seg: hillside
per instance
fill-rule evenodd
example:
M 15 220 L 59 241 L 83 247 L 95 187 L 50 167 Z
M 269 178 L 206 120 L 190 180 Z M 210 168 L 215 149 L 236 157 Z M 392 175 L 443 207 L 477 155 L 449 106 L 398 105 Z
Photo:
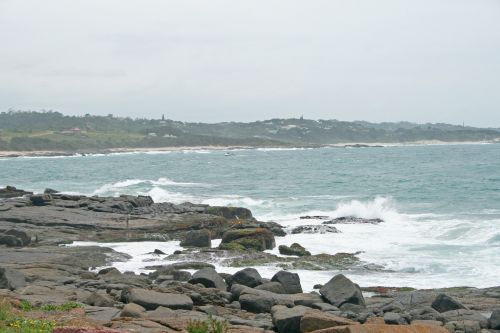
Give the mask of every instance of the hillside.
M 489 129 L 459 126 L 446 124 L 417 124 L 405 122 L 393 123 L 371 123 L 363 121 L 348 122 L 335 120 L 275 119 L 247 123 L 229 122 L 211 124 L 205 123 L 192 123 L 169 120 L 147 119 L 137 119 L 108 116 L 68 116 L 53 111 L 43 112 L 12 111 L 0 113 L 0 150 L 17 151 L 50 150 L 62 150 L 66 151 L 103 149 L 114 148 L 197 146 L 250 146 L 254 147 L 273 146 L 311 146 L 344 143 L 399 143 L 432 140 L 447 142 L 486 141 L 500 141 L 500 129 Z

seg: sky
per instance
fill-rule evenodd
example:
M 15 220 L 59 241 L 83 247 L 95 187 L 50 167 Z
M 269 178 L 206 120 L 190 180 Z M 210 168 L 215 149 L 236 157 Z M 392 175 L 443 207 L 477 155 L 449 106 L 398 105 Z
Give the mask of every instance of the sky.
M 52 109 L 67 114 L 113 114 L 119 116 L 158 118 L 163 114 L 170 119 L 201 122 L 244 121 L 291 117 L 344 120 L 438 122 L 500 128 L 500 0 L 266 0 L 142 0 L 0 0 L 0 111 Z

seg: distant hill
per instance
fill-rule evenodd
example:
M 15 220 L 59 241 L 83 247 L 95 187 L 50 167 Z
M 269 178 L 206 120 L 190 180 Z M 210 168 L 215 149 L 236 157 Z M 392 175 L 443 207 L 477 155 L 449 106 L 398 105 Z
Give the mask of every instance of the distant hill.
M 57 112 L 8 111 L 0 113 L 0 150 L 85 150 L 130 147 L 206 146 L 210 145 L 223 146 L 313 146 L 344 143 L 399 143 L 434 140 L 447 142 L 482 141 L 500 140 L 500 129 L 467 127 L 447 124 L 418 124 L 406 122 L 388 123 L 373 123 L 362 121 L 347 122 L 335 120 L 275 119 L 245 123 L 239 122 L 227 122 L 211 124 L 205 123 L 192 123 L 169 120 L 147 119 L 136 119 L 110 116 L 67 116 Z

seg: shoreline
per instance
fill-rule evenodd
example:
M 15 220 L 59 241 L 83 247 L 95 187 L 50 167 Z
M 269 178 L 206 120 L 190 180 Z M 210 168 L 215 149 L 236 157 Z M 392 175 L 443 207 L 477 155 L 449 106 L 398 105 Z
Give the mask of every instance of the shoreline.
M 0 151 L 0 158 L 35 157 L 59 157 L 84 155 L 101 155 L 133 153 L 162 152 L 197 151 L 214 151 L 237 150 L 270 149 L 284 150 L 291 149 L 307 149 L 330 148 L 377 148 L 388 147 L 421 146 L 448 145 L 463 145 L 486 144 L 493 144 L 498 142 L 490 141 L 455 141 L 421 140 L 410 142 L 350 142 L 329 144 L 313 145 L 272 146 L 180 146 L 158 147 L 131 147 L 111 148 L 91 150 L 62 151 L 50 150 L 20 151 Z

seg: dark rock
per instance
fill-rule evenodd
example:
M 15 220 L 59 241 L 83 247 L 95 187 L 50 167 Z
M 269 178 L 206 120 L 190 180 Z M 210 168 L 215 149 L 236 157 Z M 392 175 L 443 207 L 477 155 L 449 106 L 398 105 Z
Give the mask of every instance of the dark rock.
M 193 307 L 193 302 L 191 298 L 182 294 L 162 293 L 150 290 L 135 288 L 130 288 L 122 291 L 121 298 L 124 303 L 134 303 L 143 307 L 147 310 L 154 310 L 160 306 L 172 309 L 180 309 L 191 310 Z
M 293 243 L 290 247 L 285 245 L 280 245 L 278 249 L 279 249 L 279 253 L 283 255 L 292 255 L 301 257 L 304 256 L 309 256 L 312 254 L 304 248 L 304 247 L 297 243 Z
M 59 191 L 49 188 L 47 188 L 44 190 L 44 194 L 55 194 L 59 193 Z
M 256 287 L 262 283 L 262 278 L 257 270 L 253 268 L 246 268 L 237 272 L 229 278 L 227 280 L 229 285 L 236 284 L 247 286 L 252 288 Z
M 26 286 L 26 279 L 24 274 L 19 271 L 11 269 L 5 268 L 0 268 L 0 289 L 5 289 L 14 290 L 22 288 Z
M 276 328 L 279 333 L 300 333 L 300 323 L 302 318 L 306 312 L 309 308 L 302 306 L 297 306 L 292 308 L 288 308 L 284 306 L 278 305 L 273 307 L 271 311 L 273 322 Z
M 317 234 L 334 233 L 340 233 L 340 231 L 336 228 L 331 226 L 325 225 L 303 225 L 292 229 L 291 233 L 294 234 L 306 233 L 307 234 L 314 234 L 319 233 Z
M 244 294 L 239 297 L 239 302 L 242 309 L 250 312 L 257 313 L 268 313 L 273 306 L 277 304 L 276 300 L 271 295 L 261 294 Z
M 347 216 L 345 217 L 341 217 L 333 219 L 328 221 L 324 221 L 323 224 L 378 224 L 384 222 L 383 220 L 378 218 L 372 219 L 360 218 L 351 216 Z
M 98 273 L 98 275 L 115 276 L 121 276 L 122 274 L 117 268 L 113 267 L 109 267 L 107 268 L 101 269 Z
M 320 294 L 329 302 L 335 306 L 339 307 L 345 303 L 349 303 L 364 306 L 365 302 L 362 292 L 359 286 L 341 274 L 335 276 L 326 284 L 320 289 Z
M 322 220 L 327 219 L 330 217 L 328 216 L 300 216 L 300 219 L 317 219 Z
M 446 295 L 447 294 L 439 294 L 434 301 L 433 301 L 431 306 L 440 313 L 449 311 L 452 310 L 465 309 L 467 308 L 451 297 Z
M 489 328 L 496 330 L 500 330 L 500 310 L 494 310 L 491 315 L 489 320 L 488 323 Z
M 180 243 L 180 246 L 187 247 L 211 247 L 211 233 L 210 231 L 206 229 L 201 229 L 203 230 L 194 230 L 187 232 L 187 233 L 184 240 Z
M 31 202 L 34 206 L 42 206 L 49 205 L 51 204 L 53 199 L 51 194 L 42 194 L 40 195 L 31 195 L 29 198 Z
M 278 282 L 282 285 L 284 289 L 287 294 L 291 294 L 302 293 L 302 289 L 300 281 L 300 278 L 298 274 L 285 271 L 279 271 L 272 277 L 271 281 L 274 282 Z
M 165 255 L 165 252 L 161 251 L 163 250 L 155 249 L 153 252 L 153 254 L 160 255 Z
M 204 268 L 194 273 L 192 279 L 189 280 L 189 283 L 194 284 L 201 284 L 207 288 L 217 288 L 223 290 L 227 290 L 227 286 L 225 282 L 219 274 L 212 268 Z
M 313 287 L 313 289 L 320 289 L 324 286 L 321 284 L 315 284 Z
M 219 248 L 227 250 L 249 250 L 262 251 L 274 248 L 275 246 L 275 241 L 273 233 L 267 229 L 263 228 L 247 228 L 243 229 L 235 229 L 227 231 L 223 236 Z
M 254 289 L 267 291 L 272 292 L 278 294 L 287 294 L 287 293 L 285 289 L 280 282 L 267 282 L 255 287 L 256 288 Z
M 4 245 L 10 247 L 21 247 L 22 245 L 22 241 L 18 238 L 12 235 L 10 235 L 0 234 L 0 245 Z
M 31 242 L 31 237 L 25 232 L 21 230 L 13 229 L 12 229 L 5 231 L 3 234 L 5 235 L 12 236 L 18 239 L 20 243 L 21 244 L 17 246 L 26 246 L 30 244 Z

